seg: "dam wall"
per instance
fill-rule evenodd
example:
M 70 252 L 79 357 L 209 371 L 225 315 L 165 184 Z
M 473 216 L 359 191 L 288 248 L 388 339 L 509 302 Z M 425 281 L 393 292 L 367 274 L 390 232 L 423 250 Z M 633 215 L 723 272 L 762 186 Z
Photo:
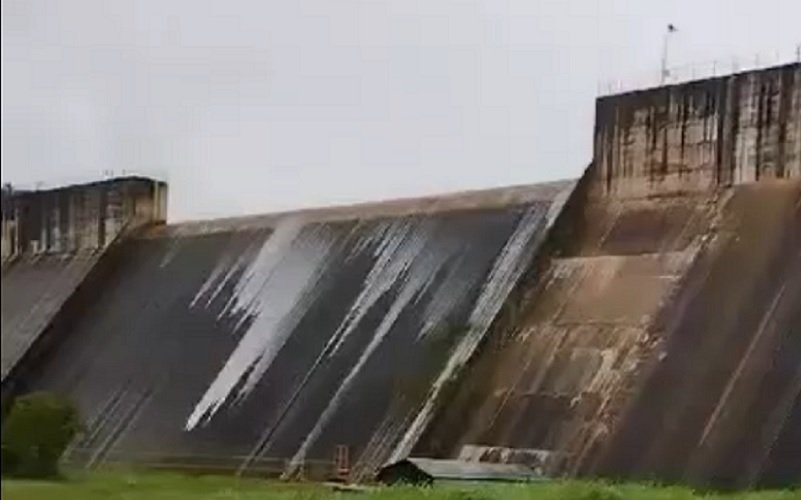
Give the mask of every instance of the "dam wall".
M 156 467 L 328 478 L 336 455 L 340 477 L 366 481 L 385 462 L 411 456 L 525 464 L 549 476 L 633 478 L 718 487 L 787 486 L 801 481 L 801 191 L 801 64 L 789 65 L 606 97 L 597 100 L 593 161 L 578 182 L 559 182 L 424 198 L 168 225 L 150 223 L 163 217 L 160 188 L 144 187 L 144 202 L 123 203 L 123 222 L 104 222 L 105 201 L 67 225 L 80 210 L 46 217 L 56 206 L 74 206 L 55 196 L 39 209 L 4 209 L 3 346 L 5 364 L 7 311 L 34 311 L 40 327 L 11 327 L 35 340 L 43 330 L 58 342 L 16 368 L 15 393 L 41 389 L 67 394 L 80 406 L 88 429 L 66 452 L 64 460 L 88 468 L 122 462 Z M 77 261 L 84 246 L 95 261 Z
M 26 376 L 26 390 L 45 389 L 67 394 L 82 408 L 88 431 L 67 453 L 64 459 L 85 468 L 119 462 L 255 474 L 296 474 L 325 479 L 337 450 L 346 450 L 349 478 L 368 478 L 385 462 L 428 397 L 433 384 L 458 372 L 489 327 L 520 275 L 527 269 L 574 183 L 570 182 L 510 188 L 450 196 L 156 227 L 127 239 L 103 257 L 117 262 L 99 292 L 60 334 L 64 340 Z
M 415 455 L 527 464 L 548 474 L 636 478 L 719 486 L 788 485 L 801 480 L 797 450 L 801 448 L 799 433 L 801 274 L 801 135 L 801 72 L 796 65 L 602 98 L 597 103 L 594 160 L 574 194 L 579 211 L 553 229 L 547 265 L 512 298 L 459 383 L 411 452 Z
M 718 188 L 768 179 L 801 177 L 801 64 L 794 63 L 777 67 L 599 98 L 596 103 L 596 112 L 593 171 L 595 196 L 619 199 L 689 193 L 704 193 Z
M 2 192 L 2 261 L 18 256 L 28 254 L 61 254 L 105 248 L 124 229 L 166 220 L 167 188 L 163 182 L 137 177 L 128 177 L 92 183 L 45 190 L 17 190 L 8 185 Z
M 98 263 L 105 249 L 122 234 L 155 223 L 164 222 L 166 215 L 166 184 L 143 178 L 122 178 L 83 185 L 36 191 L 16 190 L 6 187 L 2 193 L 2 377 L 4 386 L 10 372 L 51 323 L 56 315 Z

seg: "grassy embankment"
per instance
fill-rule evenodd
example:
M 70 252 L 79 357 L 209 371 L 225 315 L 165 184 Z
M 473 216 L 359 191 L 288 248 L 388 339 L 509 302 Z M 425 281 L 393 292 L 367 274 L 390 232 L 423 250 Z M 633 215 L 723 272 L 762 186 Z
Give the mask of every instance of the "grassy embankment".
M 452 485 L 429 488 L 379 488 L 361 492 L 336 492 L 326 485 L 237 479 L 232 477 L 207 476 L 195 477 L 163 473 L 150 473 L 102 472 L 84 476 L 74 476 L 62 481 L 49 482 L 3 479 L 2 484 L 2 500 L 213 500 L 305 500 L 350 499 L 403 500 L 419 498 L 434 500 L 687 500 L 695 499 L 736 500 L 778 500 L 801 499 L 801 491 L 749 492 L 726 495 L 706 495 L 684 488 L 628 484 L 612 485 L 590 482 L 554 482 L 530 484 Z

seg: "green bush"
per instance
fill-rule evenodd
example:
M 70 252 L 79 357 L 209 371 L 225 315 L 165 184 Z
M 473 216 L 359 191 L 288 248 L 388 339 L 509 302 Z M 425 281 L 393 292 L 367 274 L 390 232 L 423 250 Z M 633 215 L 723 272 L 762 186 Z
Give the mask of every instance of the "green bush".
M 80 419 L 76 408 L 69 400 L 50 393 L 38 392 L 16 398 L 2 426 L 2 474 L 26 477 L 54 477 L 58 475 L 58 460 L 68 444 L 81 429 Z

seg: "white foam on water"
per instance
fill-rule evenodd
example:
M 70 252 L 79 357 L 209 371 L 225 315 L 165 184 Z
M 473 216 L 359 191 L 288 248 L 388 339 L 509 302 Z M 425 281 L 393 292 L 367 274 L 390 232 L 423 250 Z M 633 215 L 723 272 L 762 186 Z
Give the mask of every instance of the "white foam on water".
M 240 316 L 239 326 L 250 322 L 236 347 L 187 420 L 185 430 L 191 430 L 201 423 L 208 422 L 232 393 L 235 387 L 242 384 L 235 396 L 238 401 L 250 392 L 270 365 L 319 292 L 318 282 L 335 247 L 335 237 L 323 228 L 305 229 L 301 220 L 288 220 L 281 223 L 267 240 L 234 285 L 234 291 L 221 315 Z M 217 288 L 221 288 L 225 283 L 219 282 Z M 233 273 L 229 272 L 225 275 L 231 277 Z
M 492 270 L 483 285 L 479 296 L 470 314 L 466 333 L 452 352 L 448 361 L 433 385 L 426 400 L 412 423 L 392 453 L 390 460 L 395 461 L 405 458 L 409 454 L 432 417 L 435 404 L 445 384 L 455 376 L 472 355 L 511 291 L 528 266 L 541 239 L 544 235 L 547 219 L 542 209 L 533 206 L 523 215 L 515 230 L 494 262 Z

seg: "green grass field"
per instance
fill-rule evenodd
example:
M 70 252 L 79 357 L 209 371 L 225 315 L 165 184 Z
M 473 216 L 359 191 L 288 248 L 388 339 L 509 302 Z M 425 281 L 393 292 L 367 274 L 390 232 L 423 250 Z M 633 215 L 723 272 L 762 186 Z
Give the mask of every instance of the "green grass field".
M 6 479 L 2 481 L 2 500 L 237 500 L 242 499 L 285 500 L 352 499 L 403 500 L 417 498 L 436 500 L 622 500 L 635 499 L 658 500 L 700 499 L 757 500 L 801 499 L 801 491 L 769 492 L 751 492 L 727 495 L 703 495 L 684 488 L 647 486 L 630 484 L 616 485 L 588 482 L 554 482 L 535 484 L 451 485 L 428 488 L 377 488 L 362 492 L 338 492 L 325 485 L 310 483 L 288 483 L 215 476 L 186 476 L 164 473 L 149 473 L 104 472 L 70 477 L 62 481 L 49 482 Z

